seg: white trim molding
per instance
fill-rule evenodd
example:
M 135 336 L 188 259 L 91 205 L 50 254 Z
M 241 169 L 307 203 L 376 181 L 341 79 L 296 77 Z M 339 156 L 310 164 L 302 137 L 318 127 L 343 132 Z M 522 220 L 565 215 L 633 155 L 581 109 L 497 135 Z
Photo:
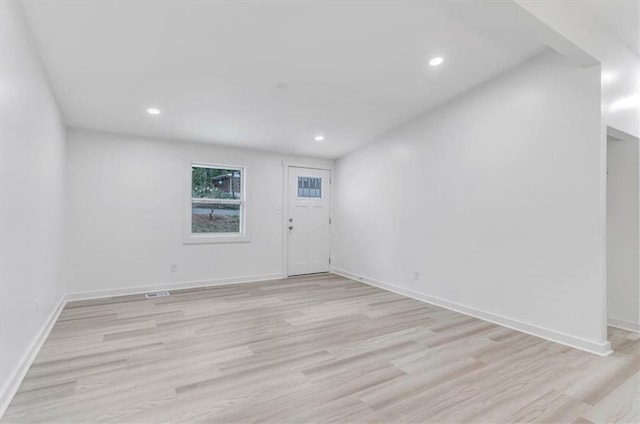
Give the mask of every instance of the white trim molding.
M 186 169 L 186 183 L 188 200 L 184 223 L 183 240 L 183 245 L 198 244 L 235 243 L 246 243 L 251 241 L 248 235 L 247 202 L 247 196 L 246 192 L 247 182 L 247 167 L 244 165 L 231 165 L 220 163 L 196 161 L 191 161 Z M 199 199 L 193 197 L 192 176 L 194 167 L 236 171 L 240 172 L 240 199 L 219 199 L 207 198 Z M 192 233 L 192 207 L 195 202 L 215 204 L 235 204 L 239 205 L 240 228 L 238 233 Z
M 409 289 L 363 276 L 344 270 L 333 268 L 330 272 L 344 277 L 421 301 L 470 316 L 518 331 L 601 356 L 609 356 L 612 352 L 609 342 L 599 343 L 570 335 L 550 329 L 488 312 L 450 301 L 432 296 Z
M 38 333 L 36 337 L 22 358 L 19 365 L 12 375 L 4 382 L 0 396 L 0 418 L 2 417 L 19 388 L 22 382 L 57 320 L 63 309 L 66 304 L 66 297 L 63 295 Z
M 113 297 L 136 294 L 142 294 L 157 291 L 166 291 L 195 288 L 202 288 L 227 285 L 257 282 L 271 280 L 276 280 L 284 278 L 284 275 L 280 273 L 265 274 L 235 277 L 217 278 L 211 279 L 180 282 L 165 283 L 107 290 L 79 292 L 66 294 L 66 301 L 73 301 L 95 299 Z
M 612 317 L 608 317 L 607 322 L 608 326 L 629 331 L 637 333 L 640 333 L 640 323 L 636 323 Z

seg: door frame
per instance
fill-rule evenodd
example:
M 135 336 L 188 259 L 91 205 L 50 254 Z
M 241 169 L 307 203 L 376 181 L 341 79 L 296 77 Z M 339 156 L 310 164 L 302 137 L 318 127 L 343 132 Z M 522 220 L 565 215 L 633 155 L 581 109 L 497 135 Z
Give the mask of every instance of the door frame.
M 329 212 L 331 220 L 333 217 L 333 190 L 334 171 L 333 166 L 325 166 L 300 162 L 292 162 L 282 161 L 283 173 L 283 192 L 282 215 L 282 236 L 283 240 L 282 257 L 282 272 L 283 278 L 289 278 L 288 265 L 288 251 L 289 245 L 287 228 L 288 224 L 287 219 L 289 208 L 289 168 L 302 168 L 329 171 L 330 175 L 329 193 L 330 199 Z M 333 239 L 332 235 L 333 231 L 333 220 L 329 228 L 329 244 L 330 260 L 329 273 L 333 268 Z

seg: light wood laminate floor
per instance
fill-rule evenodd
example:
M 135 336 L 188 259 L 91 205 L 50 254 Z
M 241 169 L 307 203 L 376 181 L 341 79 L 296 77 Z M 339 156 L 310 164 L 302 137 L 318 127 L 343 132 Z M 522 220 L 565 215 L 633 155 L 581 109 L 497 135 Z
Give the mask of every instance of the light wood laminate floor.
M 177 291 L 169 297 L 148 300 L 141 295 L 68 303 L 3 418 L 3 423 L 36 422 L 57 423 L 96 422 L 128 423 L 189 422 L 305 423 L 309 422 L 390 423 L 400 422 L 469 423 L 535 422 L 568 423 L 640 422 L 639 411 L 640 363 L 638 334 L 610 328 L 610 337 L 615 353 L 608 357 L 600 357 L 508 329 L 334 275 L 323 275 L 266 282 Z

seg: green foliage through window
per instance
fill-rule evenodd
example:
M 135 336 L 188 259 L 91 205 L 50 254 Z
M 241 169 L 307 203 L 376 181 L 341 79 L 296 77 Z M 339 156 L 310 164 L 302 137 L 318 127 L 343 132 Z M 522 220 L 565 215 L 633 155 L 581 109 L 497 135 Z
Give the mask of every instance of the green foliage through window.
M 241 194 L 241 170 L 211 168 L 192 166 L 192 198 L 232 199 L 240 198 Z
M 242 227 L 241 223 L 242 217 L 242 169 L 231 169 L 217 168 L 192 165 L 192 179 L 191 183 L 192 199 L 191 229 L 193 233 L 240 233 Z

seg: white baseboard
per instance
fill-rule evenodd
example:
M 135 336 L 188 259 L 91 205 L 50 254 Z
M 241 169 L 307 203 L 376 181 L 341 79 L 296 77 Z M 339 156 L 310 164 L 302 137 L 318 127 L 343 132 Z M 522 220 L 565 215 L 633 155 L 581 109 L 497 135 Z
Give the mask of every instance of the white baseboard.
M 599 343 L 573 336 L 560 332 L 521 321 L 488 312 L 447 300 L 435 297 L 406 288 L 383 282 L 347 271 L 333 268 L 331 272 L 364 283 L 427 303 L 477 318 L 505 327 L 535 336 L 571 347 L 602 356 L 607 356 L 612 353 L 611 347 L 609 342 Z
M 629 331 L 637 333 L 640 333 L 640 323 L 635 323 L 633 322 L 611 317 L 608 317 L 608 326 L 609 326 Z
M 73 301 L 95 299 L 120 296 L 145 293 L 157 291 L 186 289 L 193 288 L 202 288 L 216 286 L 256 282 L 270 280 L 283 279 L 284 275 L 280 273 L 266 274 L 236 277 L 220 278 L 182 282 L 177 282 L 157 284 L 126 288 L 122 288 L 106 290 L 78 292 L 66 294 L 66 301 Z
M 7 380 L 6 384 L 3 384 L 2 391 L 0 394 L 0 418 L 2 417 L 19 388 L 29 369 L 47 338 L 64 307 L 66 303 L 65 295 L 63 295 L 56 306 L 51 313 L 29 348 L 23 356 L 17 368 L 14 372 Z

